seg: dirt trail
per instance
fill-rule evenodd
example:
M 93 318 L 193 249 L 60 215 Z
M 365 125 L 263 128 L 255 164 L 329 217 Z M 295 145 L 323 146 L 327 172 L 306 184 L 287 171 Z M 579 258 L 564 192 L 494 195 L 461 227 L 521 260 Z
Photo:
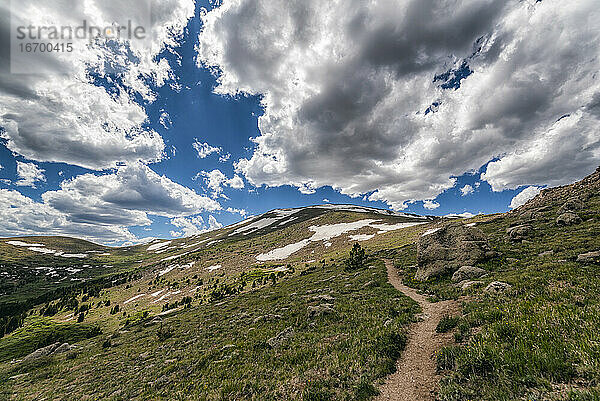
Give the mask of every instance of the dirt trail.
M 386 261 L 388 279 L 393 286 L 403 293 L 419 303 L 423 311 L 422 320 L 412 325 L 409 330 L 407 346 L 397 364 L 397 372 L 388 376 L 384 384 L 380 389 L 381 394 L 375 400 L 380 401 L 398 400 L 405 401 L 419 401 L 434 400 L 434 394 L 439 378 L 436 372 L 436 366 L 433 353 L 453 341 L 450 333 L 444 334 L 436 333 L 435 329 L 442 316 L 447 314 L 456 315 L 459 311 L 459 304 L 455 301 L 443 301 L 435 303 L 430 303 L 425 296 L 419 294 L 413 289 L 403 285 L 399 276 L 391 261 Z

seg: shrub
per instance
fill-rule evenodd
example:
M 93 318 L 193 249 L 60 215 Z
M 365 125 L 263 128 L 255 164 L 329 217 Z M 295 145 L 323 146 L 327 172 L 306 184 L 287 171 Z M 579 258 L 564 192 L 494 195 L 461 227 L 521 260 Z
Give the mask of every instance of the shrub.
M 349 256 L 344 262 L 346 270 L 351 271 L 359 269 L 363 267 L 366 261 L 366 254 L 364 250 L 359 243 L 355 243 L 352 248 Z

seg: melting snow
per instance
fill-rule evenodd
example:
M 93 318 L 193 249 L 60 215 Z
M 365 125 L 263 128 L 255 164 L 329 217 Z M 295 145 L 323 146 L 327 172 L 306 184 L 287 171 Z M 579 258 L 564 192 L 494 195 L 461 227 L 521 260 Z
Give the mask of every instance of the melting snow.
M 161 290 L 160 290 L 150 294 L 153 297 L 155 297 L 159 295 L 166 290 L 163 290 L 165 289 Z
M 164 269 L 159 271 L 159 276 L 163 276 L 163 275 L 168 273 L 178 267 L 180 266 L 178 265 L 172 265 L 170 266 L 169 266 Z
M 170 241 L 164 241 L 166 242 L 162 242 L 150 245 L 149 247 L 148 245 L 147 251 L 152 251 L 157 250 L 169 245 L 172 242 Z
M 144 294 L 141 294 L 137 295 L 125 301 L 124 300 L 124 304 L 127 304 L 135 300 L 144 296 L 146 295 Z
M 152 302 L 155 303 L 156 303 L 161 301 L 170 296 L 179 294 L 180 292 L 181 294 L 181 290 L 179 290 L 172 292 L 168 292 L 159 298 Z
M 6 243 L 14 246 L 27 247 L 43 247 L 46 245 L 42 244 L 32 243 L 28 243 L 20 241 L 7 241 Z
M 363 241 L 368 240 L 374 237 L 376 235 L 374 234 L 359 234 L 355 235 L 350 235 L 349 238 L 350 240 L 355 241 Z
M 432 234 L 440 230 L 442 228 L 432 228 L 434 229 L 430 229 L 426 231 L 422 234 L 422 237 Z
M 207 267 L 205 269 L 211 272 L 215 270 L 219 269 L 223 266 L 219 264 L 217 265 L 215 265 Z
M 83 253 L 77 254 L 56 253 L 56 255 L 60 256 L 64 258 L 85 258 L 89 255 Z

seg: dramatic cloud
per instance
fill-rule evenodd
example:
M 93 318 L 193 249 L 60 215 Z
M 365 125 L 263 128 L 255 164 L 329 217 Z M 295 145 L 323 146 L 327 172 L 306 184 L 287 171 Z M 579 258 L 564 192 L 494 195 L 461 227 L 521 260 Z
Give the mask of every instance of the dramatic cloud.
M 524 189 L 519 193 L 512 199 L 509 208 L 513 209 L 517 208 L 523 205 L 529 200 L 533 198 L 540 193 L 542 188 L 533 186 L 531 186 Z
M 17 161 L 17 175 L 19 179 L 14 183 L 18 186 L 26 186 L 35 188 L 35 182 L 45 182 L 46 179 L 44 174 L 45 170 L 38 168 L 37 164 L 31 163 L 26 163 Z
M 461 196 L 466 196 L 471 194 L 474 193 L 474 188 L 470 185 L 467 184 L 460 189 L 461 192 Z
M 150 43 L 115 41 L 101 41 L 72 53 L 62 52 L 41 54 L 31 65 L 44 66 L 49 74 L 11 74 L 6 64 L 0 73 L 0 134 L 9 149 L 32 160 L 69 163 L 97 170 L 114 167 L 120 162 L 151 162 L 163 159 L 165 146 L 161 137 L 155 132 L 144 127 L 147 119 L 144 108 L 139 105 L 141 99 L 151 103 L 154 99 L 153 88 L 161 86 L 173 79 L 171 69 L 167 61 L 157 57 L 163 48 L 173 45 L 194 12 L 194 0 L 152 0 L 152 26 L 145 27 L 151 36 Z M 114 8 L 116 1 L 91 1 L 85 2 L 68 0 L 45 2 L 24 0 L 14 4 L 12 19 L 25 22 L 25 26 L 34 21 L 38 26 L 53 21 L 68 21 L 75 26 L 85 19 L 89 25 L 108 26 L 124 17 Z M 0 6 L 1 29 L 6 31 L 10 26 L 8 3 Z M 9 61 L 10 46 L 3 44 L 1 57 Z M 141 10 L 131 7 L 132 15 L 142 14 L 144 1 L 135 3 Z M 9 32 L 1 32 L 8 38 Z
M 137 238 L 126 228 L 117 225 L 101 224 L 89 224 L 71 221 L 66 214 L 61 212 L 46 204 L 36 202 L 14 190 L 0 189 L 0 222 L 0 236 L 31 235 L 68 235 L 104 243 L 112 243 L 129 240 L 133 241 Z
M 423 207 L 428 210 L 432 210 L 436 209 L 440 207 L 440 204 L 432 200 L 424 200 L 423 203 Z
M 202 176 L 209 189 L 211 189 L 213 193 L 213 197 L 218 197 L 222 192 L 224 187 L 229 187 L 233 188 L 238 189 L 244 188 L 244 183 L 242 178 L 237 174 L 233 177 L 229 179 L 226 175 L 219 170 L 215 169 L 209 172 L 205 171 L 198 173 L 197 177 Z
M 223 227 L 223 225 L 217 221 L 213 215 L 209 215 L 208 224 L 205 224 L 204 219 L 200 216 L 186 218 L 182 217 L 175 218 L 170 221 L 172 225 L 181 229 L 180 233 L 173 231 L 170 232 L 173 237 L 178 237 L 182 236 L 186 237 L 212 231 Z
M 493 160 L 482 177 L 496 190 L 521 186 L 566 183 L 592 172 L 600 162 L 600 81 L 597 77 L 599 67 L 600 31 L 600 9 L 593 0 L 564 3 L 557 0 L 537 2 L 477 0 L 347 1 L 224 0 L 221 6 L 203 15 L 204 29 L 198 40 L 199 64 L 213 68 L 220 78 L 216 93 L 235 95 L 239 93 L 262 94 L 265 113 L 259 119 L 260 136 L 254 139 L 257 145 L 251 158 L 238 160 L 237 169 L 253 184 L 274 186 L 291 184 L 306 192 L 327 184 L 350 196 L 375 191 L 368 199 L 385 201 L 400 210 L 411 200 L 432 199 L 456 183 L 453 178 Z

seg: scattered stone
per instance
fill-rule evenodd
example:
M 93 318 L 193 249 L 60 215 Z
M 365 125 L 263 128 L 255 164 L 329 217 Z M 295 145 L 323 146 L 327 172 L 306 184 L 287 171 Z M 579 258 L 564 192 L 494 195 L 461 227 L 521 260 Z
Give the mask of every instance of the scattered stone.
M 568 226 L 581 223 L 582 219 L 576 214 L 571 212 L 567 212 L 562 214 L 556 219 L 556 223 L 559 225 L 564 226 Z
M 254 323 L 277 320 L 282 318 L 282 316 L 278 314 L 269 314 L 261 316 L 260 316 L 254 319 Z
M 489 284 L 485 289 L 485 291 L 489 293 L 500 294 L 504 293 L 512 289 L 511 285 L 507 283 L 498 281 L 494 281 Z
M 506 258 L 506 261 L 510 263 L 514 263 L 520 261 L 516 258 Z
M 517 242 L 522 241 L 528 237 L 532 234 L 534 230 L 532 225 L 528 224 L 523 224 L 512 227 L 510 227 L 505 231 L 509 236 L 511 240 Z
M 313 318 L 332 314 L 335 312 L 333 306 L 333 304 L 324 303 L 316 306 L 310 306 L 307 308 L 308 312 L 308 316 L 309 318 Z
M 36 360 L 43 357 L 48 356 L 56 355 L 58 354 L 67 352 L 75 348 L 67 343 L 60 344 L 62 343 L 57 342 L 53 344 L 36 350 L 23 358 L 23 362 Z
M 294 329 L 292 327 L 288 327 L 279 333 L 275 336 L 267 340 L 267 345 L 272 348 L 276 348 L 282 345 L 284 342 L 293 337 L 294 333 Z
M 462 266 L 453 274 L 452 279 L 453 282 L 460 282 L 469 279 L 478 278 L 483 276 L 487 274 L 486 270 L 477 267 L 469 266 Z
M 582 253 L 584 254 L 579 254 L 577 258 L 577 262 L 589 264 L 600 264 L 600 251 L 592 251 L 594 252 Z
M 485 234 L 479 229 L 475 227 L 468 227 L 459 222 L 451 223 L 428 235 L 419 238 L 417 246 L 417 256 L 418 268 L 414 279 L 421 280 L 426 280 L 432 277 L 452 273 L 461 266 L 472 265 L 487 259 L 486 253 L 490 251 Z
M 361 287 L 366 288 L 374 287 L 378 286 L 378 283 L 376 281 L 372 281 L 372 280 L 367 282 Z
M 554 251 L 553 250 L 550 250 L 543 252 L 538 255 L 540 257 L 550 256 L 554 254 Z
M 329 294 L 324 294 L 320 295 L 317 295 L 312 297 L 311 299 L 313 300 L 329 302 L 333 302 L 335 299 L 334 297 Z

